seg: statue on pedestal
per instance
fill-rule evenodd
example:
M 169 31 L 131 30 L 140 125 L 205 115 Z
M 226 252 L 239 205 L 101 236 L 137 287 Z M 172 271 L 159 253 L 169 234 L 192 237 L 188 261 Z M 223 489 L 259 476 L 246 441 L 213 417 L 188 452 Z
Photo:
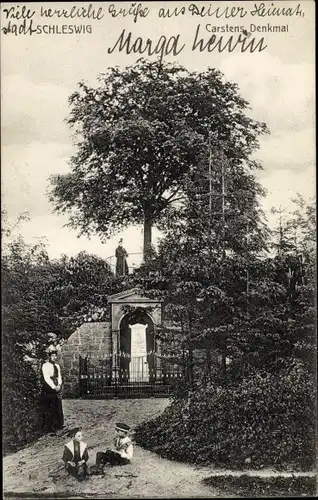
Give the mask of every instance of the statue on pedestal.
M 127 252 L 124 248 L 123 246 L 123 242 L 122 237 L 119 241 L 118 246 L 115 253 L 116 259 L 116 276 L 124 276 L 128 274 L 129 272 L 128 266 L 126 258 L 128 257 L 128 253 Z

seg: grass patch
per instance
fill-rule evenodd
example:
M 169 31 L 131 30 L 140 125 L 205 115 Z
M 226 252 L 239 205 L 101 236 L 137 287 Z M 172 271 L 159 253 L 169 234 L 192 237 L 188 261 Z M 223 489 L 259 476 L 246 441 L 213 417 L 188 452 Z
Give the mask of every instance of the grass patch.
M 251 497 L 308 497 L 306 496 L 314 497 L 316 494 L 316 477 L 306 477 L 302 476 L 296 477 L 260 477 L 244 475 L 238 477 L 225 475 L 211 476 L 203 481 L 207 485 L 238 496 Z

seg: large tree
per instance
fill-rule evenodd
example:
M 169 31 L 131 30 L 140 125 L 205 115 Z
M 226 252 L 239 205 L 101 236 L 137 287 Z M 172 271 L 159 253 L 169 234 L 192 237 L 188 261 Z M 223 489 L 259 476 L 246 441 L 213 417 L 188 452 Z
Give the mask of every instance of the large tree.
M 147 293 L 166 302 L 165 312 L 168 323 L 162 333 L 162 339 L 169 344 L 177 342 L 179 348 L 183 346 L 187 349 L 197 346 L 220 349 L 232 362 L 229 376 L 241 377 L 251 366 L 256 365 L 270 371 L 277 371 L 286 358 L 294 356 L 303 360 L 311 367 L 314 359 L 314 335 L 315 243 L 315 208 L 313 203 L 306 204 L 301 198 L 295 200 L 296 208 L 278 223 L 278 227 L 273 230 L 271 239 L 269 232 L 261 223 L 261 211 L 256 202 L 252 205 L 246 202 L 246 214 L 238 213 L 226 220 L 226 232 L 222 231 L 222 217 L 209 219 L 209 209 L 197 197 L 196 187 L 181 219 L 172 221 L 165 237 L 160 243 L 155 258 L 141 267 L 135 277 Z M 254 179 L 244 179 L 245 193 L 256 194 L 260 188 Z M 234 213 L 236 202 L 232 191 L 232 210 L 228 209 L 229 214 Z M 276 251 L 274 255 L 270 255 L 266 250 L 272 243 Z M 246 221 L 249 220 L 249 234 L 246 233 Z
M 154 224 L 159 226 L 174 211 L 176 202 L 183 196 L 185 175 L 192 170 L 208 149 L 209 136 L 216 131 L 219 137 L 210 146 L 218 150 L 218 140 L 222 141 L 227 155 L 232 161 L 232 167 L 240 168 L 244 165 L 254 168 L 258 165 L 250 160 L 250 155 L 258 146 L 258 136 L 266 131 L 266 127 L 247 116 L 248 104 L 239 94 L 237 84 L 225 81 L 219 70 L 209 68 L 204 73 L 190 72 L 178 65 L 142 60 L 124 69 L 112 68 L 98 77 L 98 85 L 94 88 L 81 81 L 78 89 L 69 98 L 71 110 L 67 123 L 74 129 L 77 150 L 70 160 L 71 173 L 53 176 L 50 198 L 57 212 L 68 213 L 70 217 L 69 225 L 84 234 L 96 233 L 102 238 L 107 238 L 130 224 L 144 224 L 144 251 L 151 247 L 151 231 Z
M 208 181 L 208 162 L 205 158 L 188 174 L 185 184 L 186 200 L 179 212 L 179 217 L 169 219 L 165 228 L 165 238 L 161 240 L 153 260 L 144 264 L 136 274 L 136 279 L 146 292 L 165 301 L 165 312 L 168 323 L 161 333 L 162 340 L 169 344 L 178 342 L 178 349 L 183 348 L 189 351 L 191 364 L 191 352 L 197 345 L 218 348 L 221 352 L 225 361 L 227 338 L 232 335 L 234 319 L 247 315 L 247 299 L 250 275 L 254 269 L 258 267 L 259 256 L 266 247 L 266 239 L 268 232 L 262 221 L 263 217 L 258 198 L 263 194 L 263 190 L 246 168 L 231 162 L 225 155 L 214 155 L 211 162 L 212 181 Z

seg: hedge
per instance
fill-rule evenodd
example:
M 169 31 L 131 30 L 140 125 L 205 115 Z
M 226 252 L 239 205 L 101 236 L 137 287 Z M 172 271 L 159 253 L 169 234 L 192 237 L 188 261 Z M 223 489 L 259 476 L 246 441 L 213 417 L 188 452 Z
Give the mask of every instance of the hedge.
M 3 450 L 5 454 L 12 452 L 33 441 L 41 435 L 41 419 L 40 396 L 40 390 L 38 378 L 31 363 L 17 358 L 13 355 L 11 358 L 11 364 L 7 363 L 3 369 L 2 388 L 2 422 L 3 444 Z
M 277 373 L 261 373 L 256 370 L 250 375 L 234 385 L 217 386 L 211 383 L 193 392 L 187 401 L 182 399 L 176 400 L 158 417 L 137 427 L 134 438 L 141 446 L 154 451 L 166 458 L 197 463 L 211 463 L 232 467 L 249 466 L 253 468 L 268 466 L 282 467 L 288 464 L 296 469 L 307 470 L 315 464 L 315 386 L 313 378 L 300 361 L 292 359 L 288 366 Z

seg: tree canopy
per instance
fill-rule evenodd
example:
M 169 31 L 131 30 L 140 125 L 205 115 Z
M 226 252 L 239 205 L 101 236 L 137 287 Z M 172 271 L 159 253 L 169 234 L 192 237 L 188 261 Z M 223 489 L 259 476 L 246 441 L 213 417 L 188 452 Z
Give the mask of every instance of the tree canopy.
M 102 238 L 107 238 L 130 224 L 144 224 L 144 251 L 151 245 L 151 229 L 154 224 L 159 226 L 175 209 L 177 201 L 183 196 L 185 175 L 207 156 L 209 136 L 217 131 L 217 137 L 212 142 L 211 148 L 218 151 L 221 140 L 226 156 L 231 159 L 231 168 L 248 169 L 260 168 L 258 164 L 250 159 L 250 154 L 258 148 L 258 136 L 267 132 L 266 125 L 250 118 L 247 113 L 249 105 L 240 95 L 237 84 L 225 81 L 223 75 L 218 70 L 210 68 L 201 73 L 190 72 L 180 65 L 141 60 L 125 69 L 112 68 L 98 77 L 98 84 L 95 88 L 80 81 L 78 90 L 69 97 L 71 111 L 67 123 L 73 128 L 77 149 L 70 161 L 71 173 L 53 176 L 50 197 L 56 211 L 70 214 L 69 225 L 84 234 L 96 233 Z
M 196 202 L 197 188 L 188 202 L 184 220 L 173 220 L 152 261 L 142 266 L 135 277 L 145 292 L 165 302 L 166 325 L 161 332 L 162 339 L 190 351 L 197 348 L 217 349 L 235 365 L 241 378 L 245 366 L 256 364 L 264 369 L 276 371 L 287 356 L 296 356 L 311 366 L 313 358 L 314 302 L 314 251 L 313 240 L 315 219 L 314 205 L 299 198 L 295 200 L 295 209 L 288 215 L 283 231 L 282 248 L 277 248 L 276 227 L 271 234 L 261 223 L 261 210 L 255 203 L 247 214 L 251 221 L 248 235 L 245 226 L 240 223 L 240 215 L 228 219 L 226 231 L 222 236 L 220 220 L 209 223 L 209 212 Z M 292 230 L 298 234 L 297 244 L 291 242 L 286 252 L 285 241 Z M 265 250 L 273 245 L 275 250 L 274 256 Z M 256 187 L 251 181 L 248 188 L 251 194 Z M 299 257 L 299 253 L 304 256 L 302 261 Z
M 20 234 L 14 234 L 14 226 L 18 229 L 18 224 L 27 216 L 23 215 L 16 225 L 10 225 L 4 220 L 3 236 L 4 238 L 2 265 L 2 285 L 3 299 L 2 303 L 3 319 L 3 342 L 6 348 L 9 363 L 12 349 L 19 352 L 21 356 L 26 354 L 37 357 L 41 356 L 51 340 L 51 334 L 55 334 L 57 339 L 64 339 L 82 323 L 90 318 L 96 321 L 105 320 L 107 300 L 107 295 L 119 291 L 121 285 L 111 271 L 108 263 L 99 257 L 82 252 L 74 257 L 62 256 L 58 259 L 50 259 L 44 243 L 40 240 L 36 243 L 31 245 L 26 243 Z

